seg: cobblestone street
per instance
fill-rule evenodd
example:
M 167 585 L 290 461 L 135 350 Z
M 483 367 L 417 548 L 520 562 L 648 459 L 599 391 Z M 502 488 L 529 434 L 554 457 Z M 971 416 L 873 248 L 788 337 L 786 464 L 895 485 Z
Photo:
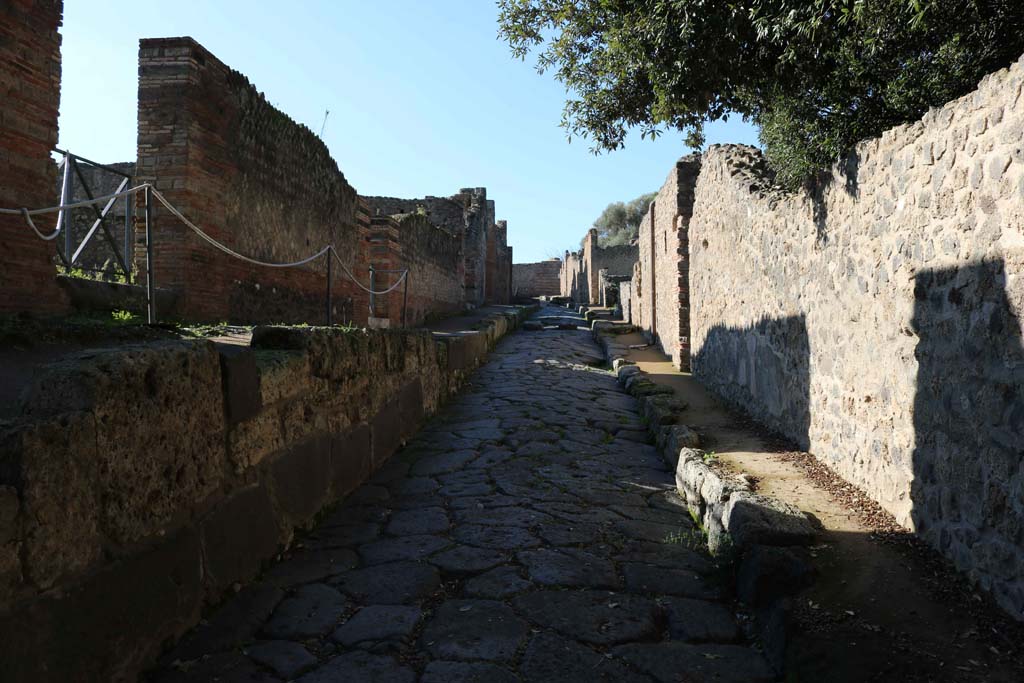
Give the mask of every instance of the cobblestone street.
M 502 341 L 468 387 L 363 486 L 332 511 L 257 582 L 221 606 L 179 643 L 147 680 L 169 683 L 180 681 L 412 682 L 504 681 L 770 681 L 775 678 L 762 656 L 742 643 L 739 626 L 686 509 L 675 492 L 674 478 L 648 440 L 633 399 L 620 391 L 612 374 L 596 367 L 603 359 L 588 330 L 550 330 L 515 333 Z M 565 308 L 548 314 L 567 316 Z

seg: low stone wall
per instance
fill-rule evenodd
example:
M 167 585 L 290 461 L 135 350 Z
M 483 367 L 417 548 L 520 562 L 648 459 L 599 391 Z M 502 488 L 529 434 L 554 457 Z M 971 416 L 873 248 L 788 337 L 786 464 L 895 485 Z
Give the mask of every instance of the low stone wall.
M 344 331 L 336 328 L 256 328 L 250 347 L 204 341 L 167 342 L 84 352 L 47 367 L 26 394 L 20 417 L 0 424 L 0 634 L 0 653 L 5 675 L 20 681 L 128 680 L 200 617 L 202 607 L 257 576 L 264 564 L 290 543 L 295 529 L 311 524 L 321 510 L 357 487 L 462 384 L 497 340 L 521 321 L 527 309 L 485 318 L 474 333 L 434 334 L 427 332 Z
M 921 121 L 889 130 L 879 138 L 861 143 L 808 190 L 790 195 L 774 189 L 757 150 L 743 146 L 714 147 L 704 155 L 689 231 L 689 280 L 694 372 L 706 386 L 789 437 L 865 491 L 987 589 L 1012 614 L 1024 619 L 1024 358 L 1024 158 L 1020 141 L 1024 127 L 1024 60 L 983 80 L 977 91 L 929 112 Z

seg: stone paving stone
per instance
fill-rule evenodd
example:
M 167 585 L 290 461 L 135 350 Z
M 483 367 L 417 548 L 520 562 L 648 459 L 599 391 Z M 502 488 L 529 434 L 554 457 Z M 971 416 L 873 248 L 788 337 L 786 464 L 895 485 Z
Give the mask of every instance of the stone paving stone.
M 397 511 L 393 514 L 386 528 L 387 533 L 398 536 L 437 534 L 447 531 L 450 525 L 448 515 L 442 507 L 429 507 L 417 509 Z
M 313 550 L 295 553 L 292 557 L 273 566 L 264 574 L 263 582 L 285 588 L 307 583 L 317 582 L 341 573 L 358 565 L 359 559 L 355 552 L 349 549 L 332 549 L 328 550 Z
M 295 683 L 340 683 L 344 682 L 375 683 L 414 683 L 417 677 L 415 671 L 408 667 L 402 665 L 393 657 L 377 655 L 360 651 L 356 651 L 337 656 L 318 668 L 298 679 Z
M 522 578 L 517 567 L 506 566 L 493 569 L 469 580 L 464 585 L 463 590 L 466 596 L 471 597 L 501 599 L 523 592 L 534 587 L 532 583 Z
M 431 476 L 455 471 L 460 469 L 477 457 L 477 452 L 473 450 L 461 450 L 441 454 L 426 456 L 419 459 L 412 464 L 411 473 L 416 476 Z
M 441 581 L 437 569 L 431 565 L 419 562 L 405 561 L 378 565 L 364 569 L 353 570 L 339 576 L 336 583 L 340 589 L 360 602 L 382 604 L 405 604 L 421 600 L 432 594 L 440 587 Z
M 505 604 L 497 601 L 456 599 L 447 601 L 438 607 L 432 619 L 427 623 L 421 638 L 425 649 L 435 658 L 455 660 L 479 660 L 502 661 L 511 660 L 528 632 L 530 627 Z
M 164 667 L 145 680 L 234 683 L 369 681 L 420 683 L 535 681 L 770 681 L 762 656 L 741 644 L 743 636 L 716 582 L 718 571 L 675 488 L 674 473 L 646 440 L 636 400 L 622 392 L 613 373 L 586 366 L 599 355 L 590 331 L 576 315 L 557 308 L 556 314 L 576 319 L 583 329 L 512 335 L 501 341 L 467 386 L 374 474 L 305 536 L 297 536 L 291 555 L 213 614 L 165 656 Z M 174 668 L 175 658 L 190 666 Z
M 669 634 L 672 639 L 693 642 L 712 642 L 729 643 L 739 639 L 739 629 L 734 615 L 722 605 L 714 602 L 684 598 L 662 598 L 659 602 L 667 617 Z
M 411 634 L 422 615 L 422 611 L 416 607 L 391 605 L 372 605 L 361 609 L 336 630 L 332 636 L 333 641 L 346 646 L 351 646 L 364 641 L 403 638 Z
M 679 535 L 693 529 L 692 520 L 680 518 L 676 524 L 667 524 L 634 520 L 621 520 L 614 522 L 614 528 L 629 538 L 637 538 L 662 543 L 668 542 Z
M 748 648 L 734 645 L 722 645 L 708 644 L 696 645 L 674 642 L 660 643 L 646 643 L 625 645 L 615 648 L 612 652 L 658 680 L 667 683 L 677 683 L 685 675 L 684 680 L 696 683 L 768 683 L 775 680 L 775 675 L 762 656 Z
M 592 544 L 598 542 L 601 537 L 601 532 L 598 526 L 587 524 L 548 524 L 539 527 L 537 533 L 547 543 L 557 546 L 572 546 L 584 544 Z
M 487 663 L 475 663 L 437 661 L 427 664 L 419 683 L 516 683 L 520 680 L 507 670 L 495 665 Z
M 275 640 L 258 642 L 245 648 L 245 653 L 253 660 L 271 669 L 281 677 L 287 679 L 292 679 L 316 665 L 318 660 L 302 646 L 290 641 Z
M 153 676 L 146 679 L 148 683 L 208 683 L 212 681 L 219 683 L 281 683 L 281 679 L 265 671 L 238 651 L 214 655 L 178 668 L 172 667 L 159 672 Z
M 531 640 L 523 656 L 520 672 L 523 680 L 529 683 L 546 683 L 556 681 L 560 683 L 649 683 L 648 677 L 632 671 L 620 661 L 610 658 L 576 642 L 550 633 L 541 633 Z
M 629 562 L 621 565 L 627 588 L 633 592 L 712 599 L 720 597 L 722 591 L 698 574 L 684 569 L 673 569 L 641 563 Z
M 451 545 L 451 541 L 444 537 L 433 535 L 412 535 L 396 538 L 387 538 L 360 546 L 359 553 L 366 565 L 371 565 L 404 560 L 417 560 L 422 559 L 446 547 Z
M 465 544 L 484 548 L 511 550 L 515 550 L 535 547 L 541 544 L 541 540 L 529 531 L 521 527 L 512 527 L 464 524 L 456 527 L 452 532 L 452 537 Z
M 601 645 L 607 645 L 651 638 L 658 633 L 657 619 L 658 611 L 655 601 L 633 595 L 604 591 L 586 590 L 582 591 L 541 591 L 523 595 L 514 599 L 513 603 L 518 611 L 532 622 L 585 642 Z
M 456 510 L 455 515 L 456 521 L 461 524 L 470 523 L 500 526 L 517 526 L 529 528 L 539 524 L 553 521 L 550 516 L 540 512 L 523 507 L 508 507 L 479 510 Z
M 497 566 L 505 562 L 507 558 L 505 554 L 495 550 L 464 545 L 458 545 L 433 556 L 428 560 L 440 569 L 444 575 L 460 576 L 478 573 Z
M 335 589 L 324 584 L 310 584 L 299 588 L 293 595 L 283 600 L 276 608 L 263 630 L 266 636 L 273 639 L 301 639 L 319 636 L 329 632 L 349 606 L 349 601 Z
M 524 551 L 517 553 L 517 559 L 526 566 L 531 580 L 546 586 L 617 588 L 620 582 L 612 562 L 593 554 L 575 549 L 556 549 L 542 548 L 537 550 Z
M 427 477 L 409 477 L 411 478 L 400 479 L 391 484 L 393 496 L 396 497 L 419 495 L 431 493 L 435 491 L 439 486 L 437 480 Z
M 338 548 L 345 548 L 369 542 L 379 537 L 381 532 L 381 525 L 376 523 L 364 522 L 353 524 L 345 524 L 329 527 L 323 527 L 318 529 L 305 540 L 306 547 L 311 550 Z
M 191 660 L 196 659 L 205 654 L 235 649 L 253 638 L 281 601 L 285 596 L 285 591 L 275 586 L 259 584 L 244 589 L 232 599 L 228 601 L 206 620 L 183 639 L 174 650 L 172 659 Z

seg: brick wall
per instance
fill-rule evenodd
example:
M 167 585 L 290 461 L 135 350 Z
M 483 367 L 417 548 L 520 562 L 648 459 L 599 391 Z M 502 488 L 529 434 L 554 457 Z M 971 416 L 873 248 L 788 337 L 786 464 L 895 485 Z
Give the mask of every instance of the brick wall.
M 139 52 L 138 180 L 152 182 L 188 217 L 216 239 L 239 252 L 264 261 L 283 262 L 301 259 L 332 243 L 353 273 L 365 260 L 363 251 L 370 218 L 323 143 L 315 134 L 273 107 L 242 74 L 230 69 L 191 38 L 143 39 Z M 319 323 L 325 318 L 326 259 L 294 270 L 254 267 L 214 250 L 163 210 L 155 211 L 155 282 L 181 290 L 179 309 L 186 318 L 243 321 L 290 321 Z M 366 297 L 340 273 L 334 283 L 335 319 L 365 320 Z
M 648 210 L 639 230 L 639 285 L 633 293 L 639 298 L 638 310 L 631 314 L 640 316 L 634 323 L 639 327 L 670 356 L 677 367 L 687 370 L 690 366 L 689 291 L 689 247 L 688 232 L 693 209 L 693 191 L 700 168 L 700 158 L 695 155 L 680 160 L 673 168 Z
M 463 282 L 460 275 L 461 253 L 461 237 L 435 225 L 423 214 L 411 213 L 391 216 L 376 216 L 372 218 L 370 241 L 370 262 L 379 270 L 410 270 L 408 282 L 387 295 L 374 297 L 375 317 L 388 319 L 391 326 L 402 325 L 402 312 L 405 305 L 406 326 L 416 326 L 436 317 L 461 312 L 464 303 Z M 375 277 L 375 289 L 382 290 L 397 282 L 400 273 L 377 273 Z
M 562 291 L 560 278 L 562 269 L 562 261 L 556 257 L 542 262 L 523 264 L 516 264 L 512 265 L 513 289 L 513 295 L 516 297 L 559 296 Z
M 487 199 L 486 188 L 464 188 L 449 198 L 431 197 L 412 199 L 372 196 L 364 197 L 372 215 L 389 215 L 423 213 L 433 224 L 459 236 L 461 241 L 462 259 L 459 268 L 463 282 L 465 303 L 471 306 L 478 306 L 488 302 L 499 303 L 509 285 L 505 284 L 510 276 L 510 269 L 501 265 L 512 260 L 507 256 L 507 243 L 503 248 L 499 248 L 508 237 L 499 237 L 495 219 L 495 202 Z M 495 270 L 503 270 L 500 275 L 496 273 L 491 275 L 492 283 L 498 289 L 497 296 L 493 301 L 487 294 L 489 264 Z M 506 252 L 499 264 L 499 255 L 504 248 Z M 494 250 L 489 257 L 489 245 L 493 243 Z
M 39 208 L 56 204 L 58 197 L 53 190 L 56 176 L 49 152 L 56 146 L 61 75 L 59 27 L 61 23 L 63 4 L 61 0 L 16 0 L 0 3 L 0 208 Z M 6 257 L 0 272 L 0 312 L 31 311 L 41 313 L 57 313 L 66 307 L 64 295 L 55 282 L 54 243 L 39 240 L 20 217 L 0 216 L 0 249 Z M 36 218 L 40 231 L 49 232 L 55 225 L 55 214 Z

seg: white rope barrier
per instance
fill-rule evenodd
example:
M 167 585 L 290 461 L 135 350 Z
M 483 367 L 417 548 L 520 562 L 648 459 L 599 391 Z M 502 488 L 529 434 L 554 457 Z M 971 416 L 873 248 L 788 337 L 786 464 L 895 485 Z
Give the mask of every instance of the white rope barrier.
M 409 270 L 405 269 L 399 279 L 391 286 L 386 289 L 378 291 L 364 286 L 347 267 L 331 244 L 311 255 L 298 261 L 283 263 L 271 263 L 252 258 L 236 252 L 207 234 L 186 217 L 149 183 L 145 183 L 126 190 L 78 202 L 31 210 L 25 208 L 17 209 L 0 208 L 0 215 L 20 215 L 39 238 L 45 241 L 52 241 L 60 235 L 64 221 L 59 220 L 56 229 L 51 233 L 45 234 L 40 231 L 32 220 L 32 216 L 58 212 L 93 205 L 131 195 L 147 189 L 172 214 L 207 243 L 231 256 L 254 265 L 273 268 L 290 268 L 305 265 L 329 253 L 335 257 L 343 270 L 357 287 L 368 293 L 377 296 L 388 294 L 402 284 L 409 274 Z

